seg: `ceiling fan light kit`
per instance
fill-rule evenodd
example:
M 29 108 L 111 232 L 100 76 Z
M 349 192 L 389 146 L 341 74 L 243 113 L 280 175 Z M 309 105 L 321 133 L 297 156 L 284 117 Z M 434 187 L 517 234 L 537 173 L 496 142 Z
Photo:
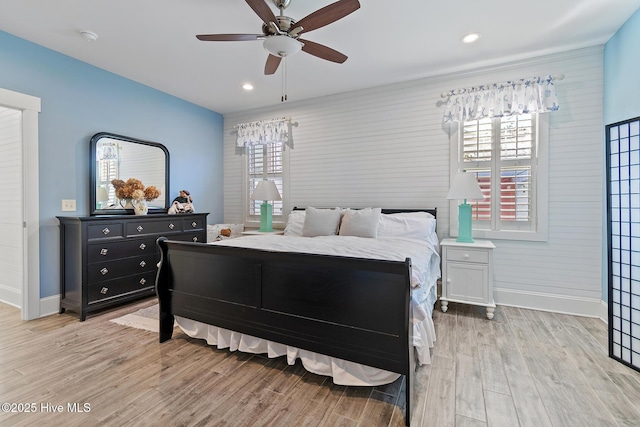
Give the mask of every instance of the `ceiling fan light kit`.
M 297 53 L 303 48 L 303 43 L 287 35 L 274 35 L 266 38 L 263 44 L 263 48 L 273 55 L 281 57 L 287 57 Z

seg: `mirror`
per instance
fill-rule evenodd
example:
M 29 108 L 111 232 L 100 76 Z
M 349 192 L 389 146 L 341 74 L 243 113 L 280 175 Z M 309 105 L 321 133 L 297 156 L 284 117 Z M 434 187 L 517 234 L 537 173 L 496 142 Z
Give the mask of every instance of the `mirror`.
M 150 213 L 166 213 L 169 206 L 169 153 L 165 146 L 159 143 L 141 140 L 114 134 L 103 132 L 94 135 L 90 141 L 91 164 L 90 171 L 90 215 L 119 214 L 132 214 L 133 210 L 117 197 L 115 188 L 110 181 L 117 179 L 125 181 L 131 178 L 141 181 L 145 188 L 154 186 L 161 192 L 158 198 L 146 202 Z

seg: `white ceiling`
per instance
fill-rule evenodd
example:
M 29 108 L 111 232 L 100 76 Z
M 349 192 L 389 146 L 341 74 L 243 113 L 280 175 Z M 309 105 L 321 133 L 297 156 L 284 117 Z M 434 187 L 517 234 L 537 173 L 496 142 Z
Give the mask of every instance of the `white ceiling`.
M 304 38 L 326 45 L 347 55 L 349 59 L 342 65 L 319 59 L 304 52 L 287 58 L 287 92 L 289 101 L 299 100 L 496 64 L 539 55 L 604 44 L 640 6 L 640 0 L 449 0 L 445 1 L 407 0 L 398 1 L 360 0 L 361 8 L 348 16 L 323 28 L 304 34 Z M 224 42 L 203 42 L 196 39 L 195 34 L 242 33 L 261 34 L 261 20 L 243 0 L 0 0 L 0 30 L 22 38 L 215 111 L 225 113 L 279 104 L 282 91 L 282 64 L 276 74 L 269 76 L 262 75 L 267 55 L 260 41 Z M 333 0 L 292 0 L 284 15 L 297 20 L 333 2 Z M 478 32 L 483 35 L 476 44 L 466 45 L 459 41 L 467 32 Z M 79 30 L 90 30 L 98 35 L 98 41 L 89 44 L 79 36 Z M 247 81 L 256 87 L 251 93 L 241 87 Z M 278 11 L 270 0 L 266 0 L 277 16 Z

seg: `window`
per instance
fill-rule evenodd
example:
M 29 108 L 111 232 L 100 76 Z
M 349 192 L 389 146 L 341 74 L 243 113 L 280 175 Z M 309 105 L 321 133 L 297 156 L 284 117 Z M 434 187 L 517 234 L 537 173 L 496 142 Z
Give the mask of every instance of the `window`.
M 452 174 L 459 170 L 465 170 L 476 175 L 478 182 L 485 197 L 482 201 L 468 201 L 472 206 L 474 236 L 478 237 L 533 240 L 546 240 L 547 156 L 548 125 L 546 115 L 524 114 L 498 118 L 487 118 L 458 124 L 458 131 L 452 139 Z M 451 230 L 453 235 L 457 230 L 457 201 L 453 201 L 451 209 Z
M 260 205 L 264 202 L 261 200 L 251 200 L 250 197 L 258 182 L 264 179 L 268 179 L 274 181 L 283 199 L 282 201 L 270 201 L 273 206 L 273 214 L 272 218 L 274 223 L 283 222 L 284 180 L 284 142 L 274 142 L 267 144 L 256 144 L 246 147 L 247 166 L 246 197 L 246 222 L 254 222 L 259 223 L 260 219 Z

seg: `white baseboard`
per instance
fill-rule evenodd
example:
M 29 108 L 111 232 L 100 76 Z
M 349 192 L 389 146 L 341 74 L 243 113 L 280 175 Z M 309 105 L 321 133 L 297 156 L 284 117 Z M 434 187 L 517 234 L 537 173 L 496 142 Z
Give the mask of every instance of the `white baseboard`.
M 22 295 L 21 291 L 13 288 L 0 284 L 0 301 L 7 304 L 15 307 L 20 308 L 22 304 Z
M 494 291 L 495 304 L 503 305 L 566 314 L 599 318 L 604 320 L 608 317 L 602 314 L 602 300 L 593 298 L 583 298 L 571 296 L 531 292 L 500 288 L 496 288 Z M 605 306 L 604 304 L 606 314 L 606 303 Z
M 605 323 L 608 324 L 608 305 L 609 304 L 602 300 L 601 299 L 599 309 L 599 313 L 598 317 Z
M 40 299 L 40 317 L 46 316 L 59 313 L 60 303 L 60 294 Z

